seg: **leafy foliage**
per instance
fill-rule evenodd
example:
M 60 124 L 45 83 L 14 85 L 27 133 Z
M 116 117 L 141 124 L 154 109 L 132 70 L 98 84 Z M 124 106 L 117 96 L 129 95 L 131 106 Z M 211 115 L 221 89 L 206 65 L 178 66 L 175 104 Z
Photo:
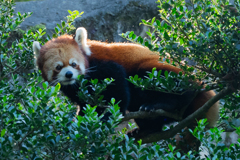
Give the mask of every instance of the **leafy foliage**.
M 239 100 L 240 80 L 239 82 L 240 72 L 239 64 L 240 57 L 239 38 L 240 34 L 239 27 L 239 1 L 235 1 L 234 5 L 229 5 L 229 1 L 223 0 L 224 1 L 192 0 L 188 1 L 182 0 L 172 1 L 174 0 L 158 0 L 160 20 L 155 17 L 147 21 L 143 19 L 141 23 L 149 27 L 149 31 L 145 33 L 149 36 L 144 38 L 136 35 L 133 31 L 122 34 L 123 37 L 131 41 L 139 43 L 160 54 L 160 63 L 166 63 L 181 67 L 185 74 L 194 76 L 194 78 L 204 82 L 206 86 L 204 90 L 214 89 L 219 92 L 227 88 L 231 88 L 231 93 L 221 100 L 223 106 L 221 109 L 221 116 L 219 128 L 222 129 L 222 125 L 227 131 L 234 131 L 239 126 L 239 110 L 240 106 Z M 167 88 L 166 84 L 160 82 L 162 81 L 156 73 L 152 73 L 147 77 L 141 80 L 136 76 L 129 79 L 132 83 L 144 89 L 156 89 L 162 91 Z M 209 137 L 202 134 L 201 137 L 195 136 L 203 142 L 202 136 L 207 140 L 204 146 L 211 149 L 211 155 L 208 157 L 216 157 L 218 153 L 217 150 L 212 151 L 213 147 L 219 148 L 213 144 L 209 145 Z M 217 143 L 221 142 L 221 138 L 218 136 L 219 139 L 211 139 Z M 234 147 L 235 152 L 239 151 L 238 144 Z M 174 88 L 169 87 L 172 89 L 164 91 L 173 93 Z M 215 130 L 216 138 L 220 133 Z M 158 82 L 151 83 L 153 78 Z M 208 134 L 212 134 L 214 130 L 210 130 Z M 177 79 L 181 79 L 179 74 Z M 221 155 L 223 157 L 227 156 L 227 150 L 225 156 Z M 234 159 L 235 156 L 230 157 Z M 198 133 L 202 132 L 194 132 Z
M 87 105 L 84 110 L 85 116 L 75 116 L 76 107 L 59 93 L 60 85 L 49 86 L 47 82 L 43 83 L 39 72 L 35 70 L 26 71 L 33 68 L 33 58 L 32 43 L 35 39 L 43 44 L 52 37 L 48 36 L 44 41 L 45 29 L 40 28 L 35 33 L 30 30 L 26 31 L 21 39 L 9 44 L 8 39 L 17 28 L 31 13 L 24 14 L 14 13 L 12 0 L 0 0 L 0 128 L 0 159 L 32 159 L 36 160 L 45 159 L 130 159 L 201 159 L 198 155 L 191 151 L 184 155 L 172 145 L 176 142 L 171 139 L 157 142 L 150 145 L 142 144 L 141 140 L 136 143 L 125 135 L 126 129 L 119 132 L 114 131 L 123 118 L 113 98 L 107 111 L 113 114 L 108 121 L 103 123 L 100 119 L 104 115 L 99 115 L 95 112 L 96 106 Z M 239 30 L 238 26 L 239 18 L 235 13 L 229 12 L 229 7 L 217 1 L 210 2 L 202 0 L 187 4 L 183 0 L 171 1 L 158 1 L 162 21 L 154 18 L 150 21 L 143 20 L 143 24 L 152 27 L 147 33 L 150 37 L 144 39 L 131 32 L 122 35 L 131 40 L 136 41 L 163 55 L 170 52 L 170 58 L 165 58 L 166 63 L 181 66 L 185 73 L 193 73 L 189 77 L 181 74 L 166 73 L 162 74 L 153 70 L 145 80 L 137 77 L 131 77 L 129 81 L 140 87 L 147 89 L 157 89 L 162 91 L 178 93 L 183 86 L 191 88 L 193 84 L 185 81 L 191 79 L 201 79 L 209 86 L 205 89 L 215 88 L 219 91 L 226 86 L 232 86 L 236 89 L 234 94 L 228 96 L 224 99 L 225 103 L 221 112 L 222 120 L 229 123 L 236 133 L 240 134 L 240 128 L 235 126 L 232 120 L 239 116 L 237 109 L 239 109 Z M 239 159 L 239 141 L 235 144 L 231 144 L 229 148 L 221 143 L 222 128 L 215 128 L 205 131 L 206 120 L 201 120 L 196 128 L 191 131 L 193 135 L 199 139 L 208 152 L 206 159 Z M 100 94 L 113 80 L 108 79 L 100 84 L 97 79 L 90 81 L 90 85 L 98 93 L 94 98 L 85 87 L 81 87 L 80 97 L 88 99 L 90 104 L 98 105 L 102 103 Z M 83 15 L 77 11 L 69 11 L 70 15 L 56 27 L 54 37 L 70 32 L 74 29 L 73 20 Z M 194 66 L 181 65 L 181 61 L 186 57 L 198 64 Z M 84 85 L 88 82 L 80 77 L 80 83 Z M 179 84 L 172 83 L 174 79 L 179 79 Z M 238 2 L 235 9 L 239 9 Z
M 61 22 L 61 25 L 59 24 L 58 23 L 56 28 L 55 26 L 55 32 L 57 32 L 53 34 L 53 38 L 55 38 L 61 35 L 68 33 L 68 34 L 75 29 L 74 25 L 73 24 L 74 20 L 79 17 L 81 17 L 81 16 L 84 12 L 79 13 L 79 11 L 75 10 L 76 11 L 72 11 L 68 10 L 68 11 L 70 15 L 66 17 L 67 21 L 66 22 L 64 21 Z M 52 39 L 50 38 L 52 37 L 48 36 L 48 40 Z
M 162 92 L 177 94 L 182 94 L 187 90 L 195 90 L 200 89 L 202 88 L 201 84 L 199 87 L 198 83 L 193 83 L 193 80 L 196 78 L 193 76 L 183 75 L 181 71 L 179 74 L 178 74 L 174 72 L 169 72 L 165 71 L 163 75 L 162 72 L 162 70 L 158 71 L 156 71 L 156 68 L 153 68 L 151 73 L 148 73 L 148 77 L 147 75 L 143 80 L 142 78 L 138 78 L 138 75 L 133 76 L 135 77 L 130 76 L 128 80 L 136 86 L 146 90 L 154 90 Z
M 121 35 L 127 39 L 139 43 L 150 48 L 151 50 L 159 52 L 162 57 L 170 55 L 170 58 L 161 59 L 176 66 L 176 63 L 187 73 L 195 75 L 196 79 L 204 80 L 208 87 L 220 90 L 229 84 L 226 80 L 225 76 L 231 74 L 233 79 L 239 79 L 239 33 L 239 26 L 238 28 L 239 17 L 228 8 L 232 7 L 228 2 L 222 1 L 215 1 L 211 2 L 207 0 L 193 1 L 187 3 L 183 0 L 173 1 L 164 1 L 158 0 L 160 10 L 159 11 L 161 20 L 154 18 L 148 21 L 142 20 L 143 24 L 148 26 L 152 29 L 147 32 L 149 38 L 143 38 L 135 35 L 133 31 Z M 194 65 L 190 67 L 187 65 L 190 59 L 194 61 Z M 239 81 L 235 82 L 234 87 L 239 88 Z M 235 9 L 240 8 L 237 0 Z M 184 59 L 185 65 L 181 65 Z
M 105 89 L 106 91 L 106 87 L 111 84 L 115 80 L 107 78 L 103 80 L 101 84 L 100 82 L 99 84 L 98 79 L 91 80 L 89 81 L 86 79 L 84 79 L 84 76 L 80 76 L 78 77 L 79 81 L 79 90 L 78 94 L 80 101 L 90 104 L 94 106 L 95 105 L 99 105 L 97 106 L 103 107 L 107 104 L 106 103 L 103 99 L 104 98 L 101 94 Z

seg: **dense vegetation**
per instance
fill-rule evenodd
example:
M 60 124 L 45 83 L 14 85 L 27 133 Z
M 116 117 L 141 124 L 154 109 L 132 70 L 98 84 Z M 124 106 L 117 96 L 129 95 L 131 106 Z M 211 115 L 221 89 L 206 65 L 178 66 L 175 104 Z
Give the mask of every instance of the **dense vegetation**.
M 240 98 L 239 94 L 240 86 L 240 57 L 239 2 L 235 0 L 235 9 L 224 1 L 193 0 L 193 3 L 187 3 L 183 0 L 158 0 L 160 16 L 147 21 L 143 20 L 143 24 L 149 26 L 148 38 L 137 37 L 132 31 L 121 35 L 127 39 L 144 45 L 164 56 L 169 52 L 170 58 L 161 60 L 174 65 L 179 65 L 193 79 L 199 79 L 207 85 L 206 90 L 214 89 L 219 93 L 204 106 L 202 110 L 182 121 L 176 127 L 164 128 L 164 132 L 156 134 L 157 141 L 149 145 L 143 144 L 146 140 L 140 140 L 136 144 L 133 139 L 129 139 L 126 135 L 127 130 L 123 129 L 120 133 L 114 130 L 123 119 L 118 106 L 114 99 L 110 102 L 111 106 L 108 111 L 112 113 L 111 119 L 104 123 L 99 120 L 103 117 L 95 112 L 96 106 L 85 106 L 85 116 L 75 116 L 76 107 L 59 93 L 60 84 L 49 86 L 47 82 L 42 82 L 41 75 L 38 70 L 34 69 L 34 57 L 32 49 L 32 43 L 35 39 L 43 44 L 52 37 L 48 36 L 44 40 L 45 30 L 40 29 L 35 32 L 27 29 L 22 38 L 12 41 L 11 36 L 22 22 L 32 14 L 14 14 L 13 7 L 14 3 L 10 0 L 0 0 L 0 120 L 0 155 L 1 159 L 84 159 L 170 159 L 240 159 L 240 139 L 234 144 L 227 146 L 222 143 L 221 133 L 225 130 L 234 131 L 240 136 L 239 118 Z M 197 127 L 190 132 L 203 143 L 199 150 L 207 153 L 206 157 L 200 157 L 196 151 L 190 151 L 185 154 L 179 152 L 174 146 L 174 140 L 170 139 L 161 140 L 165 134 L 179 132 L 192 121 L 202 112 L 206 111 L 211 105 L 218 100 L 222 102 L 220 117 L 218 126 L 209 130 L 205 130 L 206 120 L 200 120 Z M 168 75 L 159 78 L 157 73 L 153 70 L 149 77 L 143 80 L 133 76 L 130 81 L 139 87 L 149 89 L 156 88 L 161 91 L 166 87 L 171 92 L 171 83 L 163 83 L 163 86 L 156 86 L 157 80 L 166 81 Z M 72 22 L 83 13 L 69 11 L 70 16 L 55 28 L 56 32 L 53 37 L 69 32 L 74 29 Z M 93 79 L 93 86 L 106 86 Z M 185 80 L 189 78 L 179 74 L 177 78 Z M 82 94 L 92 100 L 91 96 Z M 185 64 L 181 62 L 187 58 Z M 194 65 L 187 64 L 192 61 Z M 133 124 L 129 124 L 133 129 Z

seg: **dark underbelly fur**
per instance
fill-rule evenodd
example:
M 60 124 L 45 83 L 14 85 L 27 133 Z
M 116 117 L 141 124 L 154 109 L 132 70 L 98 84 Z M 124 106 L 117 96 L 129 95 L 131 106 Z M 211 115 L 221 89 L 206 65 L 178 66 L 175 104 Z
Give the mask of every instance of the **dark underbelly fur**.
M 93 79 L 97 79 L 100 81 L 106 78 L 111 78 L 115 79 L 113 85 L 109 85 L 104 93 L 103 91 L 104 99 L 108 102 L 110 102 L 111 98 L 115 98 L 116 102 L 120 101 L 119 106 L 120 106 L 120 110 L 124 115 L 126 110 L 128 110 L 131 112 L 139 110 L 142 105 L 143 110 L 162 109 L 169 112 L 173 112 L 180 109 L 188 104 L 194 94 L 194 91 L 190 91 L 186 92 L 182 95 L 170 94 L 156 91 L 144 90 L 137 88 L 132 84 L 125 79 L 131 76 L 137 75 L 142 78 L 147 75 L 145 70 L 140 70 L 127 74 L 124 68 L 120 65 L 114 62 L 110 61 L 100 61 L 94 60 L 89 63 L 89 67 L 92 71 L 86 74 L 85 78 L 89 80 Z M 163 125 L 170 123 L 174 121 L 173 119 L 167 117 L 163 117 L 159 116 L 158 118 L 140 119 L 135 119 L 135 120 L 141 131 L 148 131 L 149 133 L 162 130 Z M 65 86 L 61 87 L 62 92 L 73 101 L 80 105 L 81 109 L 87 104 L 83 102 L 80 102 L 77 94 L 79 86 L 77 88 L 75 83 L 74 85 Z M 103 112 L 104 108 L 97 108 L 97 112 L 100 114 Z M 108 119 L 109 114 L 104 116 L 104 120 Z M 84 114 L 80 111 L 79 116 Z

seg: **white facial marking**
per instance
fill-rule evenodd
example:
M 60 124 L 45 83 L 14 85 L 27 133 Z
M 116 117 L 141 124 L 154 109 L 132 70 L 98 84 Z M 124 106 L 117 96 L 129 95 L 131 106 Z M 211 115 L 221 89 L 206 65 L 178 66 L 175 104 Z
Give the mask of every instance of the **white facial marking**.
M 63 62 L 59 61 L 54 63 L 54 67 L 55 69 L 58 65 L 63 66 Z
M 70 66 L 73 62 L 77 64 L 78 64 L 76 59 L 75 58 L 71 58 L 69 61 Z
M 59 81 L 62 85 L 69 85 L 74 84 L 77 79 L 78 74 L 79 76 L 79 71 L 76 69 L 70 66 L 66 66 L 68 67 L 64 67 L 57 76 L 57 77 Z M 72 73 L 73 74 L 71 78 L 68 78 L 65 76 L 68 71 L 71 71 Z
M 81 74 L 84 75 L 86 73 L 85 66 L 82 62 L 81 64 L 80 62 L 79 67 L 81 70 Z

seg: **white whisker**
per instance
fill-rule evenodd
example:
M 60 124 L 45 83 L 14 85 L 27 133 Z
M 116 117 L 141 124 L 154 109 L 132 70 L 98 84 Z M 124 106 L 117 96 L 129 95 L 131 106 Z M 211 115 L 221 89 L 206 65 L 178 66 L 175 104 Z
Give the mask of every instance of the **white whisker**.
M 87 68 L 87 70 L 91 69 L 96 68 L 96 66 L 92 66 L 92 67 Z
M 97 70 L 87 70 L 87 73 L 94 72 Z
M 86 72 L 93 72 L 97 70 L 91 70 L 97 67 L 95 66 L 92 67 L 90 67 L 86 69 Z

